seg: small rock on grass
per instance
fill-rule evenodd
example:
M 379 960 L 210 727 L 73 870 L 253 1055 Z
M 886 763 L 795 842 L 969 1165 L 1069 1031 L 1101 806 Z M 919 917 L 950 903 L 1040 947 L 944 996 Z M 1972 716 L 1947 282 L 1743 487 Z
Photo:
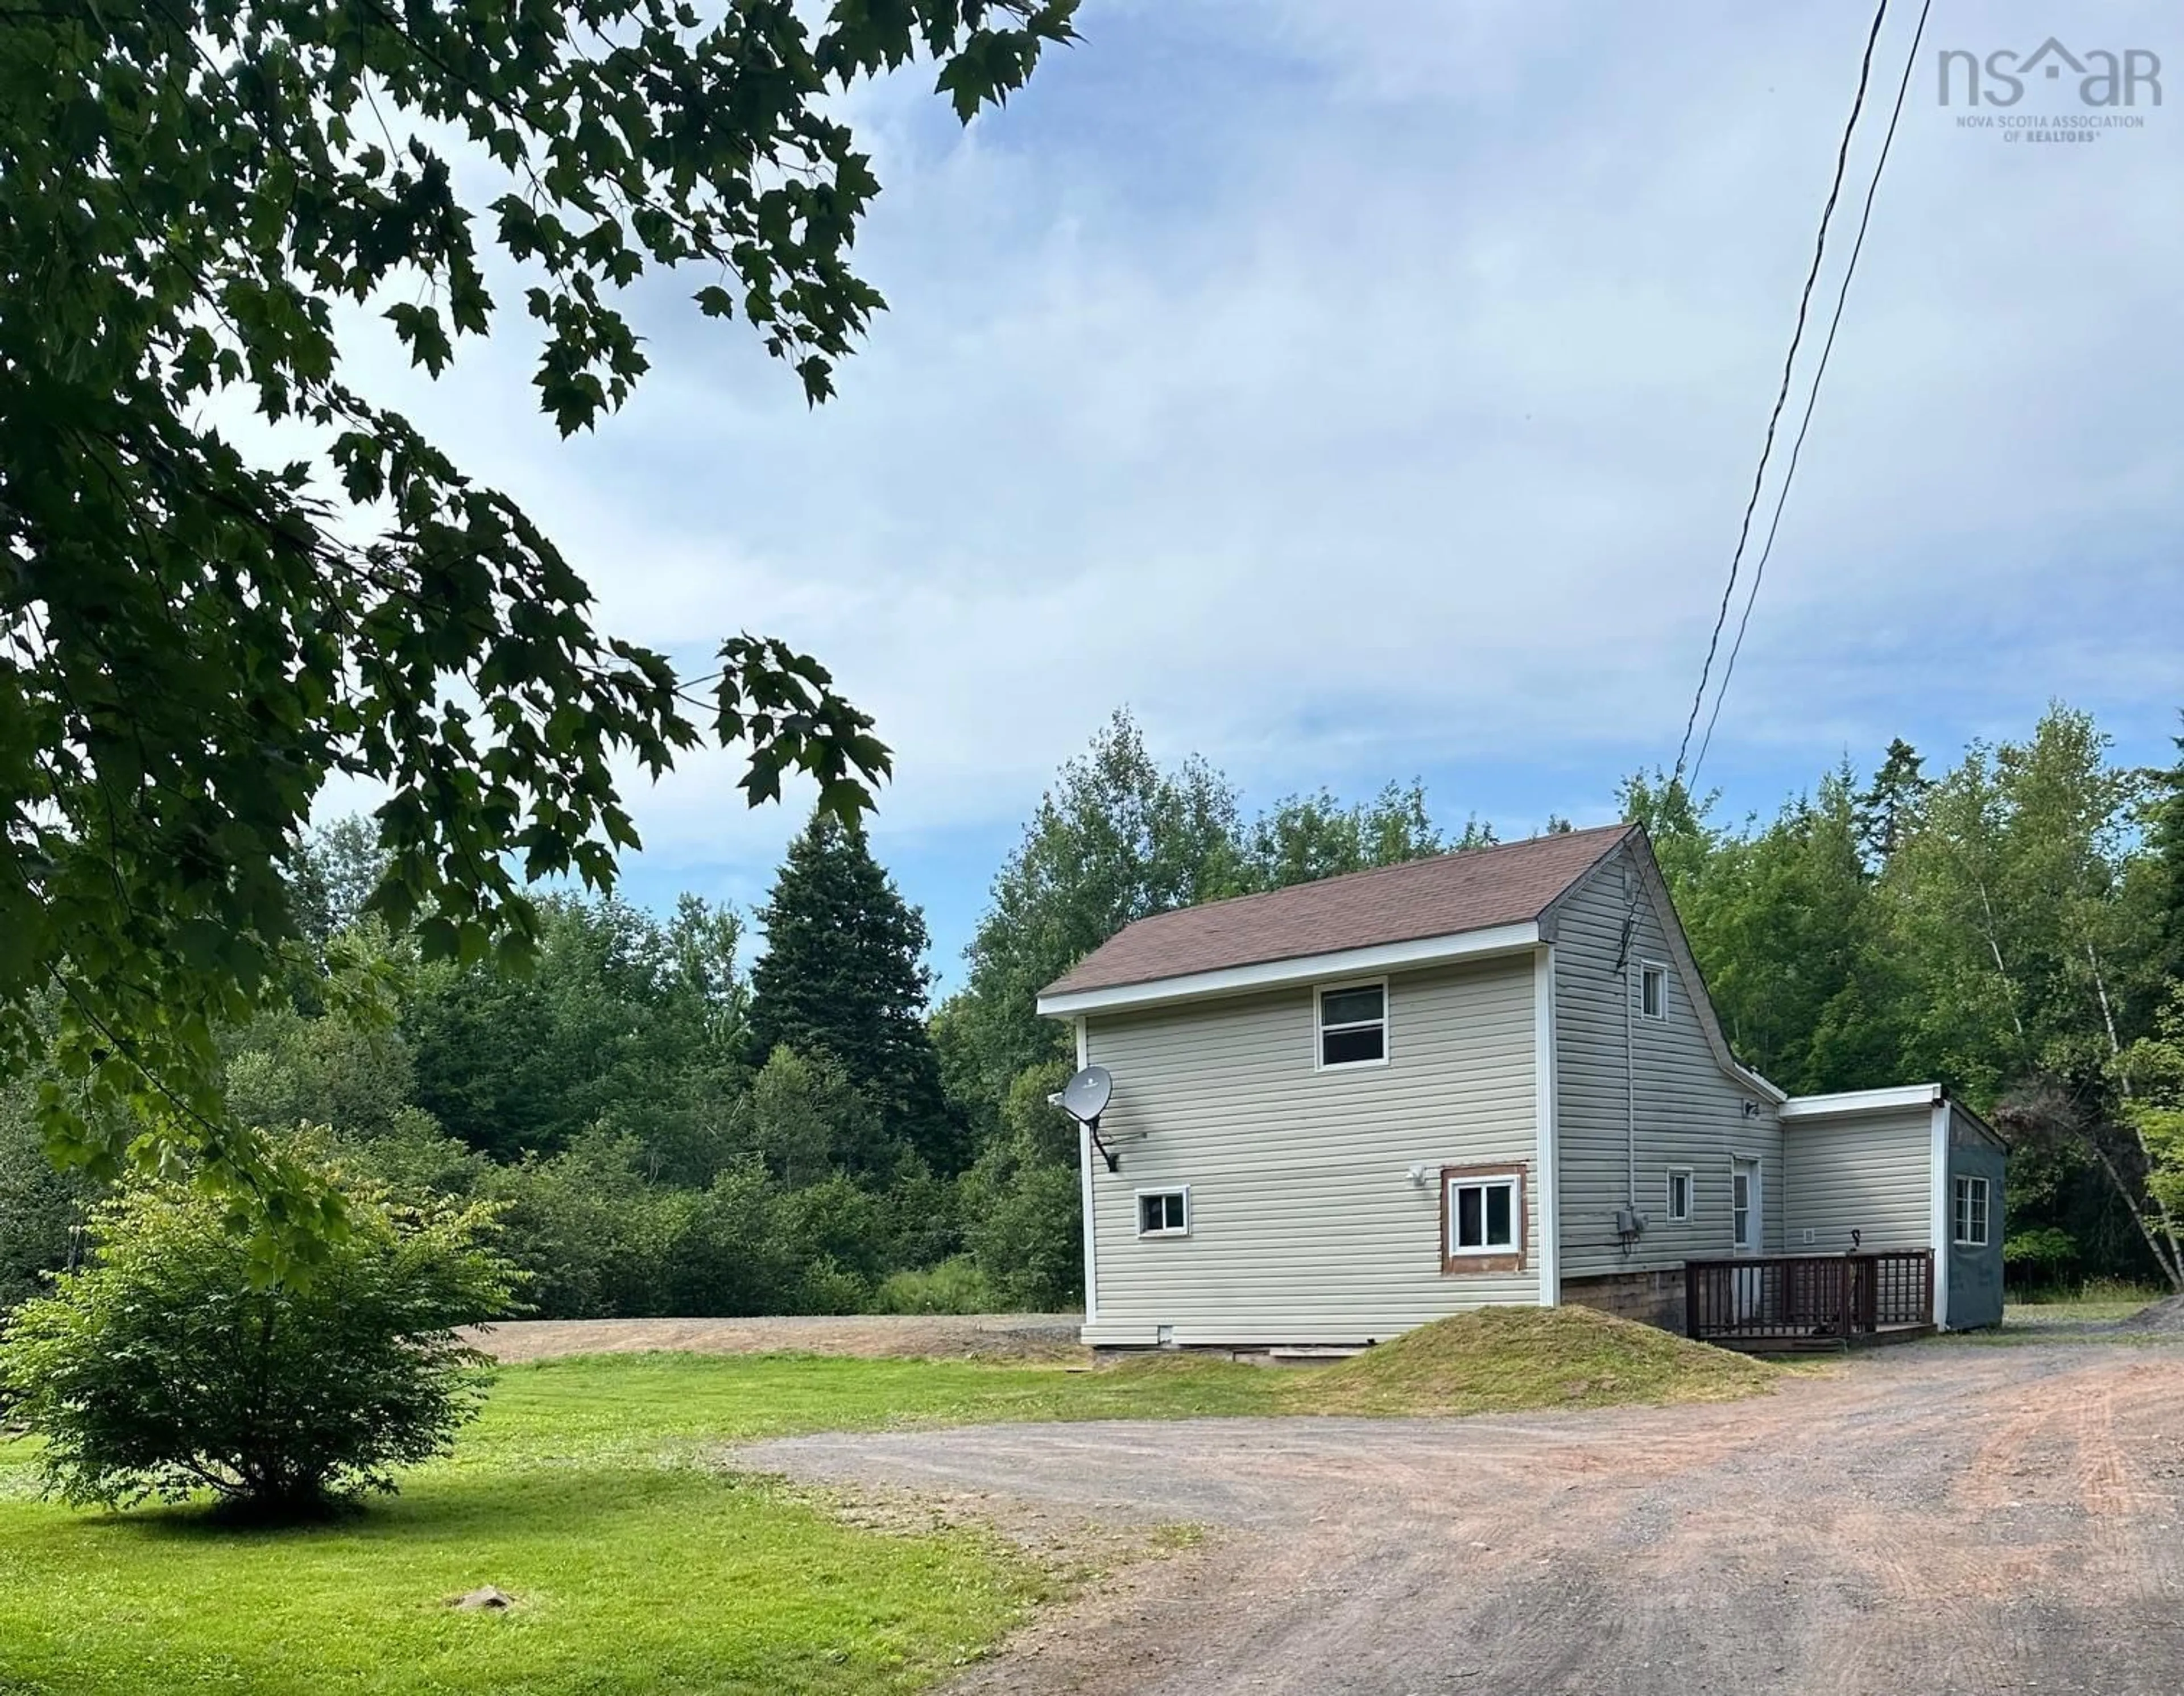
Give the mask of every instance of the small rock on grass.
M 514 1606 L 514 1598 L 493 1586 L 485 1586 L 450 1600 L 448 1605 L 460 1611 L 504 1611 Z

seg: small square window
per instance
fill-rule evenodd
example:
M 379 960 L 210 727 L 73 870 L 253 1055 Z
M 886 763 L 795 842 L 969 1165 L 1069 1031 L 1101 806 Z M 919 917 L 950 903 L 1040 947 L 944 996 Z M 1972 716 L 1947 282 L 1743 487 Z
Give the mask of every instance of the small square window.
M 1667 968 L 1660 964 L 1647 963 L 1641 966 L 1640 982 L 1640 1003 L 1641 1016 L 1652 1019 L 1662 1019 L 1666 1018 Z
M 1688 1222 L 1691 1215 L 1693 1174 L 1690 1169 L 1673 1168 L 1668 1169 L 1666 1186 L 1666 1218 L 1670 1222 Z
M 1139 1214 L 1139 1236 L 1145 1236 L 1189 1235 L 1189 1192 L 1187 1187 L 1164 1191 L 1139 1192 L 1137 1197 Z
M 1953 1241 L 1957 1246 L 1985 1247 L 1989 1243 L 1989 1180 L 1984 1177 L 1959 1175 L 1953 1180 Z
M 1385 1063 L 1387 1059 L 1387 994 L 1384 982 L 1319 990 L 1317 995 L 1318 1063 L 1321 1069 Z
M 1444 1174 L 1445 1241 L 1443 1252 L 1445 1271 L 1517 1269 L 1521 1267 L 1524 1247 L 1523 1176 L 1518 1169 L 1448 1169 Z

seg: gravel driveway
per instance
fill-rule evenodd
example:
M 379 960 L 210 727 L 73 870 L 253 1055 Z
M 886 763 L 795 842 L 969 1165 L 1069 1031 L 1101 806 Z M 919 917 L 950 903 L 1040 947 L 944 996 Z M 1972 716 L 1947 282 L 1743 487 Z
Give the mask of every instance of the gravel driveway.
M 1194 1693 L 1696 1693 L 2173 1692 L 2184 1688 L 2184 1353 L 2170 1347 L 1940 1343 L 1878 1351 L 1758 1399 L 1726 1405 L 1444 1420 L 1257 1420 L 1006 1426 L 783 1439 L 742 1451 L 738 1464 L 812 1480 L 905 1487 L 1107 1521 L 1188 1520 L 1217 1529 L 1197 1551 L 1133 1568 L 1050 1615 L 950 1688 L 962 1692 Z

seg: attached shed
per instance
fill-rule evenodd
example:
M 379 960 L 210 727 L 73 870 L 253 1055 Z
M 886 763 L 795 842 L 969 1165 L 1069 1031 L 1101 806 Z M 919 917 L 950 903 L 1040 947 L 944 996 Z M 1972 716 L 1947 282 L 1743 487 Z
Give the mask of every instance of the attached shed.
M 1784 1143 L 1785 1241 L 1791 1252 L 1809 1254 L 1933 1251 L 1935 1314 L 1951 1331 L 1998 1325 L 2003 1315 L 2002 1247 L 2006 1146 L 1991 1127 L 1936 1084 L 1791 1098 L 1780 1107 Z

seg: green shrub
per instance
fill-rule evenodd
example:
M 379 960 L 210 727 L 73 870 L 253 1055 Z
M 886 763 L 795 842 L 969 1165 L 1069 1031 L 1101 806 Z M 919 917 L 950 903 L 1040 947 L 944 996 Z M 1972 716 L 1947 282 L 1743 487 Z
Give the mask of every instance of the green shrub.
M 1008 1310 L 1062 1311 L 1081 1301 L 1083 1291 L 1081 1182 L 1078 1170 L 1056 1165 L 1026 1164 L 985 1192 L 983 1207 L 966 1230 L 972 1255 L 991 1284 L 999 1308 Z
M 671 1249 L 666 1269 L 666 1312 L 680 1315 L 756 1315 L 794 1310 L 799 1271 L 794 1247 L 783 1241 L 776 1223 L 777 1191 L 764 1166 L 754 1154 L 738 1159 L 722 1170 L 685 1214 L 681 1232 Z
M 530 1313 L 549 1319 L 620 1318 L 660 1314 L 670 1308 L 675 1247 L 704 1198 L 697 1193 L 655 1186 L 639 1169 L 644 1151 L 637 1140 L 597 1125 L 579 1134 L 565 1152 L 548 1158 L 528 1157 L 517 1165 L 489 1169 L 480 1181 L 480 1193 L 500 1203 L 506 1252 L 526 1277 L 525 1293 Z
M 789 1312 L 805 1314 L 845 1315 L 867 1310 L 872 1286 L 865 1279 L 841 1265 L 830 1256 L 822 1254 L 802 1265 Z
M 181 1501 L 203 1488 L 256 1515 L 298 1517 L 368 1490 L 393 1491 L 394 1469 L 444 1453 L 482 1396 L 484 1358 L 457 1341 L 452 1328 L 503 1312 L 510 1295 L 510 1268 L 487 1246 L 492 1215 L 483 1208 L 396 1209 L 370 1193 L 351 1193 L 348 1225 L 305 1283 L 265 1284 L 225 1203 L 196 1190 L 160 1186 L 127 1191 L 97 1211 L 90 1262 L 13 1313 L 0 1339 L 0 1402 L 42 1439 L 45 1487 L 70 1503 L 122 1506 L 149 1498 Z
M 878 1287 L 872 1303 L 875 1313 L 900 1314 L 963 1314 L 992 1312 L 997 1304 L 994 1290 L 975 1261 L 968 1254 L 951 1257 L 928 1269 L 900 1270 L 886 1278 Z

